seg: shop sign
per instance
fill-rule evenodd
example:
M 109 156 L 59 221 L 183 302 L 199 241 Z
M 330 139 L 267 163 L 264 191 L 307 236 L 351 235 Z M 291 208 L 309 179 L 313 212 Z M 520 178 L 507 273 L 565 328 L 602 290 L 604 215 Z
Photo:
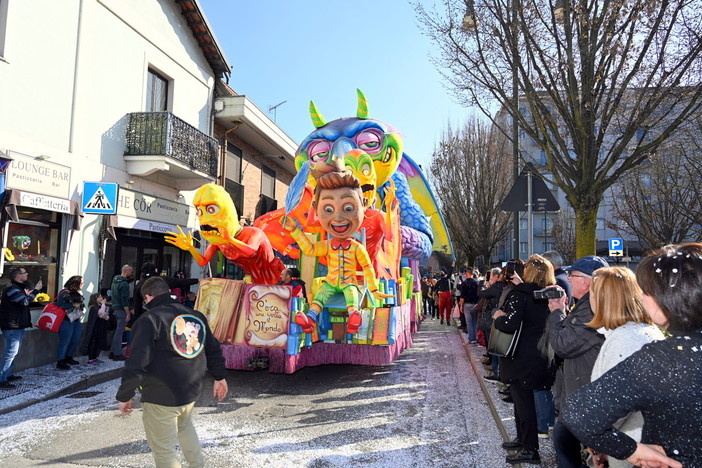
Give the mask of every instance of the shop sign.
M 117 222 L 117 226 L 123 228 L 155 232 L 165 234 L 168 232 L 177 232 L 177 227 L 172 224 L 158 222 L 141 219 L 137 219 L 118 215 Z
M 191 207 L 187 205 L 122 188 L 120 188 L 117 200 L 117 214 L 134 218 L 165 223 L 169 225 L 194 226 L 194 211 L 191 219 Z
M 10 188 L 30 191 L 39 194 L 56 196 L 67 199 L 70 199 L 70 184 L 71 168 L 47 161 L 37 159 L 11 151 L 12 160 L 6 174 L 6 186 Z
M 40 209 L 71 214 L 71 210 L 70 201 L 54 197 L 24 192 L 20 192 L 20 206 Z

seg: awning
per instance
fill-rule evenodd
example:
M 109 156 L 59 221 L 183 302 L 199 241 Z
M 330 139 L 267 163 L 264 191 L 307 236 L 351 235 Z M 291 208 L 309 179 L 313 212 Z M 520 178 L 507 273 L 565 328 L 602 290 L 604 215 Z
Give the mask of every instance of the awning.
M 17 206 L 21 206 L 34 208 L 63 213 L 70 216 L 66 223 L 71 230 L 80 230 L 83 216 L 79 204 L 75 201 L 27 192 L 16 189 L 6 189 L 2 201 L 2 211 L 0 219 L 4 228 L 5 222 L 9 221 L 16 222 L 20 221 L 17 211 Z

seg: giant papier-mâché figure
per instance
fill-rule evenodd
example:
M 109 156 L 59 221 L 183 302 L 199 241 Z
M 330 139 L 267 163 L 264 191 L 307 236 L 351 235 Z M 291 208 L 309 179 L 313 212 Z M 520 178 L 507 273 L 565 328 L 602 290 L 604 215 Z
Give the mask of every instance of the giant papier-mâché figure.
M 319 257 L 325 257 L 329 273 L 324 277 L 316 290 L 307 316 L 299 311 L 295 317 L 295 321 L 307 334 L 313 331 L 313 324 L 329 299 L 337 293 L 344 293 L 348 314 L 347 333 L 356 333 L 363 322 L 359 309 L 361 294 L 357 277 L 357 270 L 362 271 L 369 292 L 379 299 L 387 296 L 379 291 L 379 285 L 368 254 L 363 244 L 352 238 L 363 222 L 366 203 L 358 179 L 349 172 L 330 172 L 320 176 L 317 182 L 312 204 L 322 229 L 330 236 L 326 240 L 312 243 L 300 228 L 299 223 L 291 218 L 286 218 L 284 228 L 290 232 L 304 254 Z
M 238 215 L 232 199 L 222 186 L 214 184 L 205 184 L 196 191 L 192 202 L 196 209 L 202 237 L 211 244 L 205 252 L 204 256 L 195 248 L 191 232 L 185 234 L 178 225 L 178 233 L 168 232 L 165 240 L 181 249 L 189 251 L 200 266 L 206 265 L 219 250 L 225 257 L 242 268 L 252 279 L 254 284 L 275 284 L 279 279 L 281 271 L 285 268 L 280 259 L 275 256 L 270 241 L 263 231 L 256 227 L 240 225 Z
M 364 194 L 368 194 L 368 188 L 376 190 L 379 201 L 373 206 L 374 200 L 369 197 L 369 207 L 385 211 L 390 218 L 385 231 L 376 229 L 378 224 L 366 219 L 362 227 L 366 232 L 368 252 L 377 251 L 379 255 L 371 254 L 378 277 L 390 278 L 397 277 L 395 264 L 400 260 L 396 251 L 401 244 L 402 254 L 406 258 L 420 260 L 427 258 L 433 249 L 451 255 L 451 245 L 446 227 L 428 183 L 418 166 L 403 152 L 403 140 L 399 131 L 386 123 L 368 118 L 368 105 L 362 93 L 357 90 L 358 98 L 357 116 L 353 118 L 341 118 L 327 123 L 311 101 L 310 108 L 313 124 L 317 129 L 306 137 L 298 149 L 296 159 L 297 174 L 289 189 L 285 208 L 267 214 L 256 220 L 254 224 L 264 229 L 271 240 L 274 248 L 287 255 L 297 259 L 290 237 L 278 230 L 277 223 L 284 216 L 291 216 L 299 222 L 305 232 L 320 232 L 309 209 L 314 178 L 326 172 L 343 169 L 352 170 L 355 176 L 363 180 L 367 171 L 362 157 L 371 158 L 375 175 L 374 183 L 363 182 Z M 394 230 L 390 221 L 397 222 L 398 218 L 401 225 L 401 234 L 393 238 L 391 234 Z M 399 203 L 399 216 L 388 208 L 388 196 L 392 206 Z

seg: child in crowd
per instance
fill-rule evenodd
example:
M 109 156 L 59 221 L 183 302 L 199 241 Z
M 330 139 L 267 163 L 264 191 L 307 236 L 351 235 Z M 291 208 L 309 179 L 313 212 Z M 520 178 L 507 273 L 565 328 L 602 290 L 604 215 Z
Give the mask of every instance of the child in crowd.
M 107 349 L 107 338 L 108 324 L 110 316 L 107 296 L 101 293 L 95 293 L 90 296 L 88 318 L 85 337 L 80 352 L 87 353 L 88 357 L 87 364 L 96 365 L 104 362 L 97 358 L 103 349 Z

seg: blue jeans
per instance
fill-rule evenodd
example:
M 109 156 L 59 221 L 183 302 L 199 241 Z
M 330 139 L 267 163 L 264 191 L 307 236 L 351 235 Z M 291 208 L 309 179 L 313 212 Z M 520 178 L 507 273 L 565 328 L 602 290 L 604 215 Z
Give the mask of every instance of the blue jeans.
M 14 360 L 19 352 L 21 343 L 25 333 L 25 329 L 10 329 L 2 331 L 5 343 L 4 351 L 0 367 L 0 382 L 5 382 L 9 376 L 13 375 L 14 365 Z
M 117 321 L 116 327 L 113 338 L 111 346 L 111 352 L 114 356 L 118 356 L 123 354 L 122 349 L 122 341 L 127 322 L 126 319 L 126 311 L 123 309 L 115 309 L 114 311 Z
M 82 329 L 80 319 L 73 322 L 71 322 L 66 316 L 58 329 L 59 341 L 57 349 L 57 360 L 60 361 L 68 358 L 72 358 L 75 353 L 81 338 L 81 333 Z
M 550 389 L 543 390 L 534 390 L 534 397 L 537 419 L 537 428 L 539 433 L 549 433 L 549 427 L 554 425 L 555 419 L 555 409 L 553 395 Z
M 556 422 L 554 426 L 552 437 L 554 447 L 558 463 L 558 468 L 581 468 L 583 465 L 580 453 L 581 447 L 579 440 L 573 435 L 565 425 L 560 422 Z
M 466 320 L 467 326 L 466 333 L 468 334 L 468 338 L 469 342 L 477 342 L 477 333 L 478 329 L 477 326 L 477 322 L 472 316 L 472 312 L 475 304 L 468 303 L 464 303 L 463 312 Z

